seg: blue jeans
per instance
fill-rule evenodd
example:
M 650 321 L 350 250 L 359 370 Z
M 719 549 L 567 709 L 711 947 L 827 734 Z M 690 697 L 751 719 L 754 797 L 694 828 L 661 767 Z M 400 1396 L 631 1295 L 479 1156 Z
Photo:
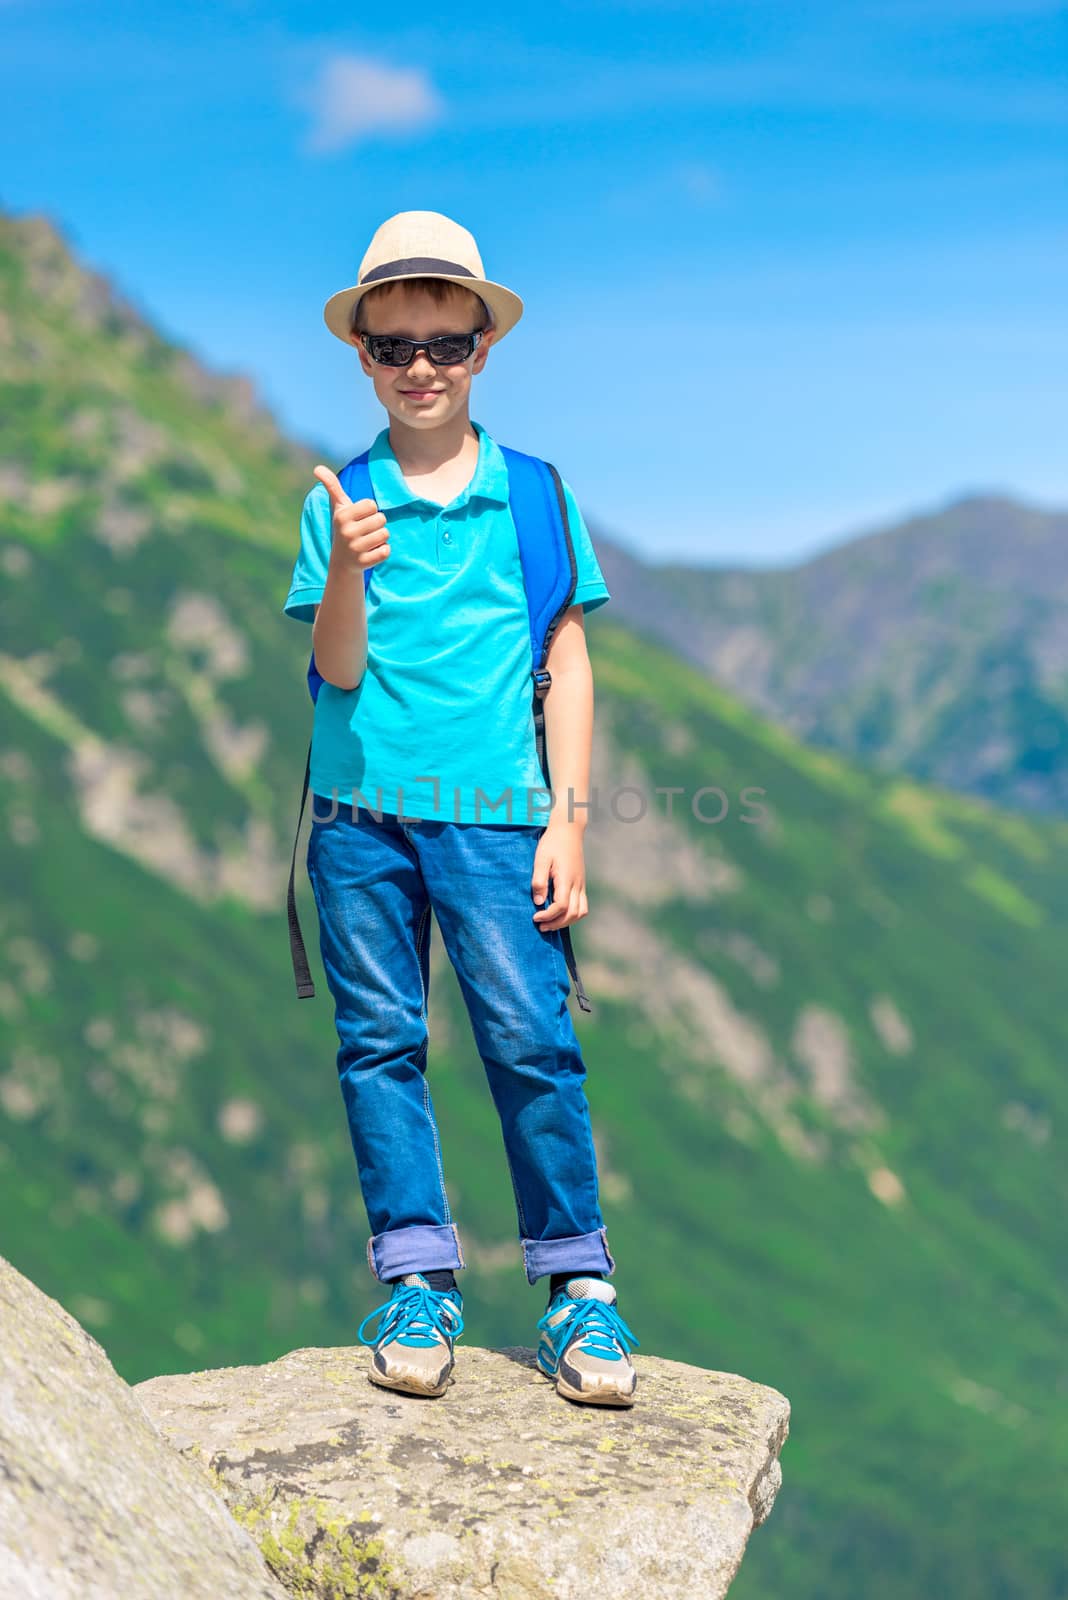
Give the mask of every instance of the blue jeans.
M 527 1282 L 554 1272 L 614 1271 L 602 1218 L 583 1060 L 567 1003 L 571 983 L 558 929 L 544 931 L 531 919 L 538 906 L 531 891 L 534 856 L 544 825 L 473 824 L 400 817 L 314 795 L 306 864 L 318 910 L 323 968 L 335 1005 L 340 1083 L 371 1233 L 366 1256 L 373 1276 L 383 1282 L 409 1272 L 466 1265 L 446 1194 L 439 1136 L 427 1079 L 430 912 L 436 916 L 445 949 L 456 973 L 501 1124 L 515 1200 Z

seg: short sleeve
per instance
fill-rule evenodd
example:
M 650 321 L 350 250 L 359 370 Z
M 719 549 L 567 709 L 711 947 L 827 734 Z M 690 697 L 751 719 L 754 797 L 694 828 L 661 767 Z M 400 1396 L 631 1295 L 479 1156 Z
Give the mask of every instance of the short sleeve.
M 561 480 L 567 508 L 569 525 L 577 566 L 577 582 L 571 604 L 582 603 L 585 614 L 609 601 L 610 596 L 596 556 L 590 535 L 571 488 L 565 480 Z
M 316 604 L 321 601 L 326 582 L 332 543 L 332 518 L 330 498 L 325 486 L 316 483 L 305 498 L 300 525 L 300 549 L 293 571 L 289 590 L 282 613 L 309 623 L 314 622 Z

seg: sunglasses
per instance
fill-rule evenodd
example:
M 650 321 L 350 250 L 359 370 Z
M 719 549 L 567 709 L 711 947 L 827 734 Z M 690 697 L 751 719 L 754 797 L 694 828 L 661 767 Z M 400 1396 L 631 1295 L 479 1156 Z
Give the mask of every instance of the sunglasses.
M 411 364 L 418 350 L 424 350 L 434 366 L 446 366 L 460 364 L 473 353 L 482 337 L 482 330 L 464 334 L 444 334 L 420 343 L 407 338 L 386 334 L 361 334 L 361 343 L 376 363 L 391 367 L 406 367 Z

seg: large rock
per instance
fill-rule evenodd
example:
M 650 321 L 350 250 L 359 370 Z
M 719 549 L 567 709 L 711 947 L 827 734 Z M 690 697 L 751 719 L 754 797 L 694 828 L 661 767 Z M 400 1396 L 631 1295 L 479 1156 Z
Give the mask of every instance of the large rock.
M 211 1600 L 285 1600 L 286 1592 L 272 1576 L 252 1538 L 231 1517 L 200 1469 L 163 1440 L 130 1387 L 118 1376 L 101 1346 L 57 1303 L 0 1257 L 0 1595 L 19 1600 Z
M 637 1403 L 630 1409 L 588 1407 L 559 1397 L 526 1348 L 482 1349 L 459 1342 L 452 1385 L 441 1398 L 415 1397 L 378 1388 L 367 1377 L 368 1348 L 299 1349 L 270 1364 L 147 1379 L 135 1391 L 170 1443 L 200 1463 L 288 1589 L 303 1596 L 367 1596 L 377 1600 L 469 1600 L 488 1595 L 513 1600 L 585 1600 L 595 1592 L 620 1600 L 714 1600 L 727 1592 L 753 1527 L 767 1516 L 782 1478 L 777 1457 L 788 1434 L 789 1404 L 781 1393 L 738 1377 L 648 1355 L 633 1357 L 640 1377 Z

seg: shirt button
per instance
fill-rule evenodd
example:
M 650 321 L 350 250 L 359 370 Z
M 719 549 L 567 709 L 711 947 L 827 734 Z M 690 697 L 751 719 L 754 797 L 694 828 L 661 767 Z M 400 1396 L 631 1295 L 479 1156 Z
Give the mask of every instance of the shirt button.
M 451 543 L 451 535 L 449 531 L 444 531 L 442 536 L 444 543 Z

